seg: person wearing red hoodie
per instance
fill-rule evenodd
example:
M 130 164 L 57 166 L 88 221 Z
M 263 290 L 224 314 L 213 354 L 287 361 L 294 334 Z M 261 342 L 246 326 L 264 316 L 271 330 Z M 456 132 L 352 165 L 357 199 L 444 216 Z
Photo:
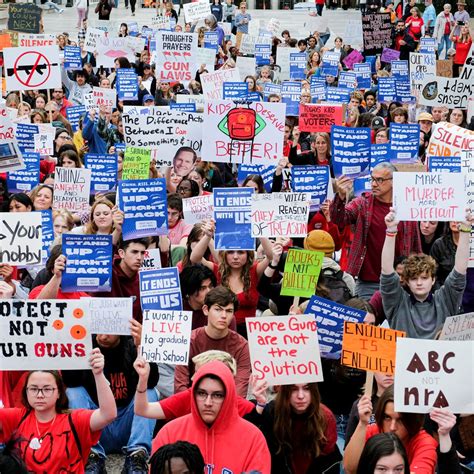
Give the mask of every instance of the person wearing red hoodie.
M 153 441 L 152 450 L 154 452 L 164 445 L 181 440 L 196 444 L 200 449 L 206 464 L 206 472 L 210 474 L 225 472 L 229 474 L 237 474 L 243 472 L 257 471 L 263 474 L 270 474 L 271 470 L 270 454 L 264 437 L 260 430 L 249 422 L 239 417 L 237 409 L 237 397 L 234 379 L 230 369 L 220 361 L 213 361 L 200 368 L 195 375 L 192 388 L 193 394 L 190 414 L 172 421 L 164 426 Z M 137 391 L 143 390 L 140 380 Z

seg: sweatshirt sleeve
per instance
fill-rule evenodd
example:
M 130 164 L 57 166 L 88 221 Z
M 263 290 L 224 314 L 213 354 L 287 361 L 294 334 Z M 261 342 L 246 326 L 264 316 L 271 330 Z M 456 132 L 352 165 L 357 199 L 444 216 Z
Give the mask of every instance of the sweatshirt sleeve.
M 245 465 L 242 470 L 242 472 L 258 472 L 262 474 L 271 474 L 271 458 L 270 454 L 265 438 L 261 432 L 256 432 L 256 433 L 252 442 L 252 450 L 248 454 L 247 459 Z
M 449 274 L 441 288 L 436 293 L 436 298 L 445 302 L 449 312 L 446 316 L 450 316 L 458 314 L 466 284 L 466 275 L 460 274 L 454 268 Z
M 241 347 L 239 352 L 239 356 L 236 358 L 237 366 L 237 373 L 235 379 L 237 394 L 245 398 L 247 394 L 249 379 L 251 372 L 251 367 L 248 343 L 242 337 L 241 343 Z
M 387 275 L 382 274 L 380 280 L 380 291 L 382 298 L 383 307 L 386 318 L 392 328 L 395 321 L 395 316 L 398 312 L 396 311 L 403 296 L 403 290 L 400 283 L 400 280 L 396 272 L 391 273 L 393 274 Z

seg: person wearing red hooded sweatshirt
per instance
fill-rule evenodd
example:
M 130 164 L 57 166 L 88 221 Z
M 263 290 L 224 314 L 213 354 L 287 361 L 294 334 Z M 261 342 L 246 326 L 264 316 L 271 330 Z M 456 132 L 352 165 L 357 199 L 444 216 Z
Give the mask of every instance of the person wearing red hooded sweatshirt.
M 193 395 L 191 403 L 191 414 L 179 418 L 168 423 L 162 428 L 153 442 L 152 451 L 158 450 L 161 446 L 183 440 L 196 444 L 200 449 L 206 464 L 206 473 L 211 474 L 216 474 L 224 472 L 231 474 L 239 474 L 243 472 L 257 471 L 263 474 L 270 474 L 271 470 L 270 454 L 264 437 L 260 430 L 249 422 L 239 417 L 237 409 L 237 397 L 234 379 L 230 369 L 220 361 L 214 361 L 206 364 L 197 371 L 194 378 L 192 387 Z M 144 389 L 139 381 L 137 392 Z

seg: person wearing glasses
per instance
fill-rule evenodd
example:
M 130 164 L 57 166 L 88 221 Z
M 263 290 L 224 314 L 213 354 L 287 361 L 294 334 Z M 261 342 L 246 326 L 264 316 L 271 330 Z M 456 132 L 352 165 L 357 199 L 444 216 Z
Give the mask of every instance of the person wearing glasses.
M 194 375 L 192 388 L 191 413 L 170 422 L 161 429 L 153 442 L 152 451 L 156 452 L 160 447 L 181 440 L 196 444 L 199 448 L 208 467 L 208 472 L 221 473 L 225 472 L 236 473 L 255 471 L 264 474 L 270 474 L 270 454 L 264 437 L 258 428 L 238 415 L 236 387 L 232 373 L 226 365 L 219 361 L 212 361 L 201 367 Z M 140 380 L 138 390 L 144 389 Z
M 336 180 L 336 188 L 337 192 L 331 206 L 331 219 L 343 232 L 347 225 L 355 225 L 354 235 L 348 256 L 348 263 L 346 271 L 354 277 L 358 277 L 356 288 L 356 294 L 361 298 L 368 300 L 378 290 L 381 271 L 381 257 L 386 228 L 384 220 L 392 205 L 392 180 L 393 174 L 396 170 L 395 166 L 387 162 L 382 162 L 373 168 L 371 175 L 372 183 L 372 191 L 354 199 L 349 202 L 349 195 L 352 189 L 353 180 L 343 175 Z M 409 255 L 413 253 L 421 253 L 421 242 L 417 222 L 402 222 L 399 226 L 399 230 L 397 238 L 397 255 Z
M 98 401 L 98 408 L 94 410 L 77 410 L 69 411 L 65 385 L 58 371 L 46 370 L 42 371 L 38 370 L 29 373 L 22 391 L 22 408 L 0 408 L 0 443 L 14 443 L 29 472 L 42 472 L 57 473 L 61 472 L 78 473 L 84 472 L 84 467 L 87 461 L 91 447 L 98 441 L 102 430 L 115 419 L 117 412 L 113 394 L 108 382 L 103 373 L 104 358 L 99 349 L 92 350 L 89 361 L 93 375 Z

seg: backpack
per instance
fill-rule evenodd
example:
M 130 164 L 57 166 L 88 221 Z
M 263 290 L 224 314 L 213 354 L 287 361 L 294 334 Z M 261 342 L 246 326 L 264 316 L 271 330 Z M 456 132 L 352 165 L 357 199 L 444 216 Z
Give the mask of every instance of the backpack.
M 337 271 L 331 268 L 326 268 L 321 270 L 321 274 L 324 279 L 323 283 L 329 291 L 330 297 L 331 300 L 340 303 L 344 303 L 352 297 L 352 295 L 347 285 L 343 279 L 344 272 L 341 270 Z

